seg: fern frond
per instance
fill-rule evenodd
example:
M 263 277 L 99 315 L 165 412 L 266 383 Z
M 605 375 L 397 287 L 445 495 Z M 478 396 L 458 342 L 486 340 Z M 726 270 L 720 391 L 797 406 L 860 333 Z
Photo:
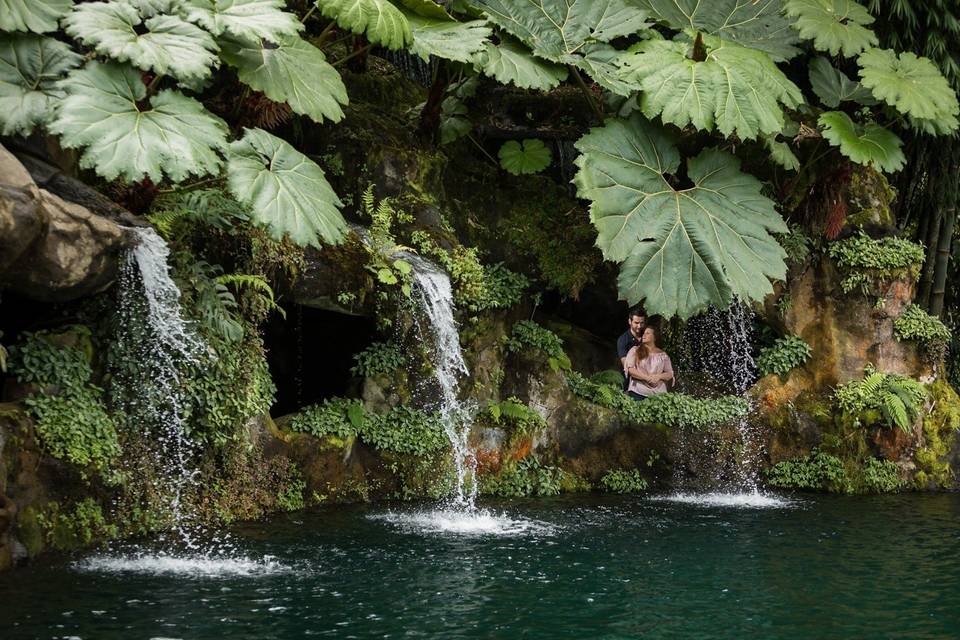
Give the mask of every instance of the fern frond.
M 223 286 L 230 285 L 234 286 L 238 291 L 245 288 L 250 289 L 259 297 L 269 311 L 276 311 L 282 318 L 286 319 L 285 310 L 276 303 L 274 291 L 264 276 L 253 274 L 227 274 L 216 277 L 217 283 Z
M 864 397 L 868 397 L 878 392 L 881 387 L 883 386 L 886 379 L 886 375 L 880 372 L 876 372 L 868 375 L 864 378 L 860 384 L 860 391 Z
M 373 190 L 375 185 L 370 184 L 361 196 L 361 201 L 364 212 L 367 216 L 372 218 L 375 210 L 374 206 L 375 200 Z
M 175 224 L 189 215 L 189 211 L 182 209 L 164 209 L 166 210 L 155 211 L 147 216 L 148 221 L 165 240 L 170 240 L 172 235 Z
M 908 415 L 906 406 L 900 397 L 892 393 L 883 393 L 880 397 L 879 405 L 882 413 L 889 426 L 896 426 L 905 432 L 909 433 L 911 422 Z

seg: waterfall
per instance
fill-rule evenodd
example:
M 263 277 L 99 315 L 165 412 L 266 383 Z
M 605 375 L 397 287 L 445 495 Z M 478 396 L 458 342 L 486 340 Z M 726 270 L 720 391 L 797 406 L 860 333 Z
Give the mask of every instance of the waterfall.
M 431 347 L 434 369 L 434 380 L 440 391 L 434 403 L 441 417 L 445 431 L 451 443 L 456 471 L 456 489 L 453 499 L 457 507 L 473 509 L 477 491 L 475 458 L 469 448 L 468 440 L 472 411 L 460 402 L 458 395 L 460 378 L 468 373 L 459 341 L 459 334 L 455 319 L 451 283 L 448 275 L 429 262 L 417 256 L 404 254 L 404 259 L 413 266 L 414 294 L 424 317 L 415 319 L 421 339 Z
M 751 353 L 753 312 L 749 305 L 736 299 L 727 309 L 711 308 L 688 322 L 683 335 L 683 348 L 687 355 L 689 368 L 707 373 L 716 387 L 712 391 L 743 396 L 756 378 L 756 367 Z M 748 415 L 737 419 L 730 426 L 733 430 L 721 435 L 726 442 L 717 442 L 715 433 L 705 435 L 708 440 L 699 434 L 680 434 L 681 456 L 694 461 L 697 467 L 704 467 L 703 455 L 714 455 L 719 466 L 713 471 L 715 486 L 751 493 L 758 492 L 758 468 L 764 444 L 755 424 Z M 724 450 L 721 444 L 732 444 L 731 450 Z
M 209 356 L 205 344 L 183 317 L 180 302 L 180 291 L 170 276 L 169 249 L 163 239 L 151 228 L 130 228 L 138 240 L 121 267 L 119 280 L 117 344 L 125 365 L 116 374 L 120 399 L 132 423 L 141 429 L 152 428 L 158 441 L 156 453 L 165 497 L 169 502 L 175 532 L 188 548 L 195 548 L 190 515 L 183 509 L 184 492 L 194 480 L 196 472 L 192 467 L 194 445 L 187 435 L 184 397 L 180 383 L 183 366 L 197 364 Z

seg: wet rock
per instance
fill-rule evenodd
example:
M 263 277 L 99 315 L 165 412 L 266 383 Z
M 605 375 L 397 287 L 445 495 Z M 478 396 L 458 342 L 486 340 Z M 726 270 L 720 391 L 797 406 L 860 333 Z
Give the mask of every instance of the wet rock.
M 67 201 L 37 186 L 24 167 L 9 151 L 0 146 L 0 285 L 27 297 L 46 302 L 64 302 L 97 292 L 108 286 L 115 278 L 119 257 L 130 242 L 121 228 L 114 222 L 91 212 L 84 207 Z

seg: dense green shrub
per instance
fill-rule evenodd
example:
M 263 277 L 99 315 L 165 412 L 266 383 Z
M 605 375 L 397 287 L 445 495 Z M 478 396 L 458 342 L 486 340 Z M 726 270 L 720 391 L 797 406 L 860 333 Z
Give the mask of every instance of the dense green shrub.
M 360 435 L 361 439 L 378 449 L 404 454 L 424 455 L 444 449 L 450 444 L 439 415 L 400 405 L 381 415 L 375 414 L 367 414 Z
M 765 471 L 767 483 L 773 487 L 789 489 L 797 489 L 843 493 L 852 493 L 852 486 L 843 462 L 837 457 L 814 449 L 807 457 L 779 462 Z
M 277 506 L 281 509 L 288 512 L 302 510 L 305 506 L 304 492 L 306 488 L 306 483 L 299 469 L 295 465 L 290 468 L 290 477 L 286 485 L 282 487 L 277 496 Z
M 367 377 L 383 374 L 387 374 L 406 366 L 406 358 L 400 345 L 393 342 L 374 342 L 353 356 L 355 364 L 350 370 L 353 375 Z
M 912 340 L 920 343 L 927 356 L 934 362 L 942 361 L 951 342 L 952 336 L 950 329 L 938 318 L 929 314 L 917 305 L 911 304 L 894 321 L 894 334 L 899 341 Z
M 302 409 L 291 419 L 289 426 L 291 430 L 309 434 L 319 438 L 327 436 L 334 436 L 344 440 L 355 436 L 363 427 L 366 418 L 366 414 L 361 401 L 355 399 L 339 398 L 329 398 L 319 404 L 308 406 Z
M 600 484 L 604 491 L 623 494 L 642 492 L 648 488 L 648 483 L 641 475 L 638 469 L 634 469 L 629 471 L 621 469 L 615 469 L 607 472 L 601 479 Z
M 758 369 L 762 375 L 776 374 L 782 377 L 795 368 L 801 366 L 809 359 L 812 354 L 811 348 L 801 337 L 790 335 L 776 340 L 772 346 L 762 349 L 757 362 Z
M 569 371 L 572 364 L 563 349 L 563 340 L 553 332 L 532 321 L 525 320 L 516 323 L 513 327 L 511 333 L 506 339 L 505 344 L 507 351 L 514 353 L 524 352 L 530 350 L 540 351 L 547 356 L 549 365 L 553 371 L 565 370 Z
M 11 370 L 20 382 L 36 384 L 39 389 L 23 401 L 36 419 L 36 433 L 44 450 L 54 457 L 69 462 L 82 468 L 91 467 L 111 482 L 120 480 L 111 467 L 121 453 L 116 427 L 103 402 L 104 391 L 91 382 L 92 372 L 88 355 L 80 346 L 59 346 L 52 341 L 53 334 L 40 332 L 25 334 L 22 340 L 12 351 Z M 89 333 L 85 326 L 68 327 L 64 333 L 73 333 L 88 341 Z
M 901 238 L 887 237 L 878 240 L 872 238 L 861 232 L 856 236 L 830 243 L 829 252 L 844 276 L 840 284 L 843 292 L 848 293 L 858 288 L 868 294 L 871 283 L 875 280 L 890 280 L 898 278 L 908 277 L 915 280 L 924 261 L 925 255 L 923 246 Z
M 546 429 L 546 422 L 542 416 L 516 397 L 510 397 L 499 402 L 489 402 L 482 413 L 477 417 L 481 419 L 488 418 L 494 425 L 509 427 L 514 434 L 529 434 Z
M 899 468 L 895 462 L 870 457 L 863 466 L 863 480 L 865 488 L 871 493 L 889 493 L 898 491 L 903 487 L 904 482 L 900 475 Z
M 90 545 L 95 541 L 106 542 L 119 536 L 119 527 L 107 521 L 101 506 L 93 499 L 88 497 L 76 502 L 68 508 L 61 508 L 57 502 L 50 503 L 37 514 L 37 522 L 43 532 L 47 544 L 56 550 L 67 551 Z
M 745 399 L 733 396 L 728 396 L 717 398 L 698 398 L 674 392 L 655 395 L 642 401 L 637 401 L 624 394 L 619 386 L 600 384 L 590 381 L 578 372 L 567 372 L 566 378 L 571 391 L 576 395 L 595 403 L 615 410 L 631 421 L 638 424 L 660 424 L 670 427 L 687 426 L 697 428 L 703 428 L 747 415 L 750 407 Z
M 883 420 L 889 428 L 895 426 L 909 433 L 913 423 L 919 415 L 926 397 L 926 391 L 922 384 L 907 377 L 895 374 L 879 372 L 868 366 L 864 378 L 840 385 L 835 389 L 833 397 L 837 406 L 848 420 L 857 425 L 869 425 Z
M 563 490 L 565 472 L 558 467 L 545 464 L 532 455 L 518 461 L 508 464 L 497 474 L 483 477 L 481 481 L 480 492 L 484 494 L 505 497 L 547 496 L 559 494 Z
M 790 225 L 788 233 L 780 234 L 776 234 L 777 240 L 786 253 L 786 262 L 790 265 L 796 265 L 803 264 L 809 255 L 812 242 L 811 238 L 804 232 L 802 228 L 796 225 Z

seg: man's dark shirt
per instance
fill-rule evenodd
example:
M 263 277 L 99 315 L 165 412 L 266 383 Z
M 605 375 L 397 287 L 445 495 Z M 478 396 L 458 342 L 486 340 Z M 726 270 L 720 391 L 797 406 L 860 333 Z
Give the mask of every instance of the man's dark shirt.
M 630 349 L 637 344 L 636 340 L 629 329 L 617 339 L 617 351 L 618 359 L 625 358 Z M 626 390 L 629 380 L 625 374 L 623 385 L 624 390 Z

